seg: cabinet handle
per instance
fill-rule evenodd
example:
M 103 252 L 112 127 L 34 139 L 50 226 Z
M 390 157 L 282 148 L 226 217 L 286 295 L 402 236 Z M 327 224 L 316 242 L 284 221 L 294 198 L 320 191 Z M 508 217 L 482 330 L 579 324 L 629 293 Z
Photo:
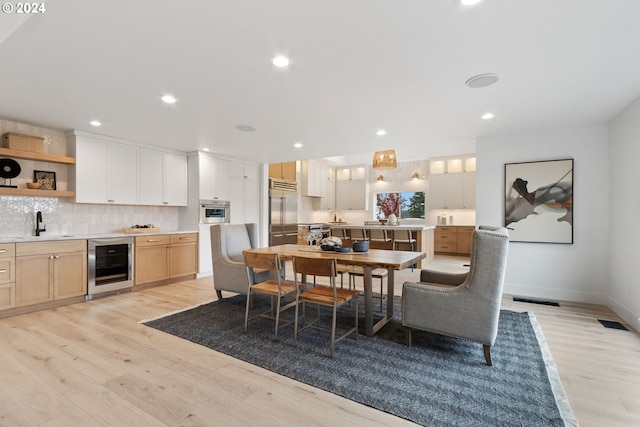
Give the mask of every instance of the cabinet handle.
M 53 254 L 52 256 L 49 257 L 50 260 L 53 260 L 54 258 Z
M 0 269 L 0 273 L 5 273 L 8 271 L 5 269 Z
M 191 237 L 180 237 L 179 240 L 191 240 Z
M 8 251 L 5 249 L 0 249 L 0 253 L 4 253 Z
M 59 259 L 59 255 L 54 255 L 53 258 L 55 259 Z
M 155 239 L 148 239 L 147 242 L 158 242 L 161 240 Z
M 108 199 L 107 201 L 110 203 L 114 203 L 116 201 L 113 199 Z
M 170 202 L 165 202 L 167 201 L 163 202 L 164 205 L 168 205 L 169 203 Z

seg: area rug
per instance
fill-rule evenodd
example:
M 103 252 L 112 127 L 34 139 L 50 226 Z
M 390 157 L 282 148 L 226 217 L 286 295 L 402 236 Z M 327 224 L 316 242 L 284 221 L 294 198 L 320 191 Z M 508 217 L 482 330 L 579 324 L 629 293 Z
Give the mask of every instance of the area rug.
M 260 317 L 250 323 L 248 333 L 243 333 L 245 296 L 236 296 L 224 300 L 208 303 L 154 320 L 146 321 L 146 325 L 310 385 L 423 425 L 432 426 L 575 426 L 577 422 L 571 410 L 541 330 L 533 314 L 501 310 L 498 336 L 493 351 L 493 368 L 485 364 L 482 345 L 414 330 L 412 347 L 406 347 L 404 331 L 399 318 L 395 318 L 373 337 L 358 335 L 358 339 L 346 338 L 336 344 L 334 359 L 329 358 L 329 334 L 308 328 L 299 333 L 297 348 L 293 342 L 293 325 L 281 326 L 277 341 L 273 337 L 273 321 Z M 269 299 L 256 296 L 251 315 L 269 308 Z M 353 322 L 353 308 L 347 307 L 340 311 L 341 322 Z M 395 313 L 400 313 L 400 297 L 394 297 Z M 289 310 L 282 315 L 291 318 L 294 310 Z M 308 308 L 307 317 L 317 312 Z M 323 312 L 322 317 L 331 315 Z

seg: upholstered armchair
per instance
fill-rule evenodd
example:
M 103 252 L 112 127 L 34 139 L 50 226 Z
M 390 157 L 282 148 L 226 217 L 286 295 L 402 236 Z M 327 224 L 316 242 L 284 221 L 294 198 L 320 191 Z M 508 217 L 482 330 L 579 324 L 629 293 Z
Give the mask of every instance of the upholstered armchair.
M 482 226 L 473 232 L 473 238 L 469 273 L 451 274 L 426 270 L 421 271 L 421 282 L 415 283 L 407 282 L 403 283 L 402 302 L 402 324 L 406 327 L 407 344 L 411 346 L 411 329 L 417 329 L 468 340 L 483 344 L 485 359 L 488 365 L 492 365 L 491 348 L 496 339 L 506 264 L 508 245 L 508 234 L 505 228 Z
M 228 291 L 243 294 L 247 294 L 248 284 L 247 272 L 244 259 L 243 250 L 255 247 L 257 241 L 256 224 L 217 224 L 210 227 L 214 286 L 218 299 L 222 299 L 222 291 Z M 269 271 L 255 271 L 254 284 L 269 279 Z

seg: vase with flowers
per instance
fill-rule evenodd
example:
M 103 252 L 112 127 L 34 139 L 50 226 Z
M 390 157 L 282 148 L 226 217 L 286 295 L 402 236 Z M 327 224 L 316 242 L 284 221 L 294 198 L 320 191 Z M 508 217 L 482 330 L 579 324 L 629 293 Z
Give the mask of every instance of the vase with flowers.
M 400 214 L 401 208 L 403 201 L 402 195 L 399 193 L 382 193 L 377 195 L 377 203 L 381 212 L 383 213 L 388 221 L 389 225 L 398 225 L 398 217 Z

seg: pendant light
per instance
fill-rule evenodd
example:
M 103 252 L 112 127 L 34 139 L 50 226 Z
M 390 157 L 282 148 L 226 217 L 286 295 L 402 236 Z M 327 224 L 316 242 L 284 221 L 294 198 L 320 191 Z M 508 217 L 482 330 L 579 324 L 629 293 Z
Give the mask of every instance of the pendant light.
M 397 166 L 397 162 L 396 155 L 394 150 L 384 150 L 375 152 L 373 158 L 373 169 L 395 169 Z

